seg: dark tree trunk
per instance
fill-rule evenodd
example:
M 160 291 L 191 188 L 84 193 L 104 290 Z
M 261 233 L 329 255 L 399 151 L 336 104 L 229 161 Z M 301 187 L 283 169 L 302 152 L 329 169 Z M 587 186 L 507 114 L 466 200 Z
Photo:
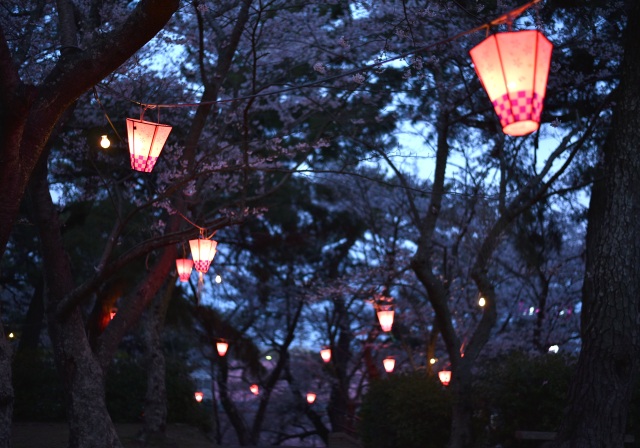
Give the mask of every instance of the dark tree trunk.
M 150 309 L 144 324 L 145 328 L 146 358 L 147 386 L 145 398 L 143 431 L 141 439 L 146 442 L 152 444 L 159 440 L 164 439 L 166 427 L 167 409 L 167 398 L 165 378 L 166 368 L 166 364 L 164 355 L 161 344 L 161 338 L 160 327 L 156 313 Z
M 122 446 L 119 440 L 107 410 L 105 400 L 103 371 L 97 359 L 92 352 L 87 339 L 81 314 L 77 308 L 64 319 L 58 319 L 57 306 L 74 287 L 70 260 L 65 251 L 60 230 L 59 219 L 51 198 L 46 177 L 46 163 L 40 163 L 34 174 L 30 187 L 36 223 L 40 236 L 45 276 L 45 292 L 47 321 L 57 367 L 65 387 L 65 399 L 70 433 L 69 440 L 69 448 L 109 448 Z
M 5 336 L 4 329 L 0 319 L 0 448 L 11 448 L 11 427 L 14 398 L 14 394 L 12 384 L 12 371 L 11 367 L 12 357 L 12 351 L 10 343 Z
M 472 428 L 472 422 L 473 408 L 471 399 L 472 397 L 472 383 L 471 364 L 462 358 L 457 363 L 457 368 L 450 384 L 452 403 L 452 418 L 451 433 L 448 446 L 452 448 L 472 446 L 473 437 Z
M 167 405 L 166 376 L 166 365 L 162 343 L 162 330 L 169 302 L 175 286 L 175 276 L 163 294 L 158 294 L 147 312 L 144 325 L 146 356 L 147 387 L 145 396 L 144 417 L 144 422 L 141 439 L 149 444 L 153 445 L 156 441 L 160 442 L 164 441 L 166 435 Z
M 575 379 L 570 386 L 568 407 L 556 441 L 549 445 L 555 447 L 605 447 L 609 448 L 622 447 L 627 422 L 629 402 L 634 391 L 640 362 L 640 225 L 638 218 L 640 211 L 640 153 L 637 148 L 640 137 L 640 10 L 640 3 L 635 0 L 627 0 L 626 5 L 628 14 L 621 79 L 616 106 L 614 108 L 612 129 L 604 149 L 604 160 L 599 181 L 594 185 L 590 204 L 587 240 L 587 257 L 583 296 L 581 330 L 583 343 Z

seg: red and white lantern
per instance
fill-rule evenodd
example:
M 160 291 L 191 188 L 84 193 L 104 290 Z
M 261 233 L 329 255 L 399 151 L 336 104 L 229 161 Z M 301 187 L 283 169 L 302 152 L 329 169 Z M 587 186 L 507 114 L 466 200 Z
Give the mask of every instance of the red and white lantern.
M 204 396 L 203 392 L 197 391 L 194 394 L 194 396 L 195 400 L 199 403 L 203 401 Z
M 309 391 L 306 395 L 306 399 L 309 404 L 310 404 L 314 403 L 317 397 L 316 393 L 310 392 Z
M 254 395 L 258 395 L 259 393 L 259 386 L 257 384 L 253 384 L 250 386 L 250 390 Z
M 193 260 L 193 265 L 198 272 L 205 273 L 207 272 L 216 253 L 217 242 L 216 241 L 204 238 L 200 238 L 189 241 Z
M 389 332 L 391 331 L 394 319 L 394 312 L 393 305 L 389 304 L 385 305 L 378 305 L 377 316 L 381 327 L 384 332 Z
M 396 363 L 395 358 L 391 357 L 388 357 L 383 360 L 384 370 L 388 373 L 394 372 L 393 371 Z
M 151 172 L 173 127 L 169 125 L 128 118 L 126 119 L 128 140 L 130 154 L 131 168 L 137 171 L 146 172 Z
M 226 355 L 229 345 L 225 340 L 221 340 L 221 341 L 216 342 L 216 347 L 218 354 L 220 357 L 224 357 Z
M 176 259 L 176 266 L 180 281 L 185 282 L 189 281 L 190 275 L 192 271 L 193 265 L 193 260 L 184 258 L 180 259 Z
M 553 45 L 542 33 L 536 30 L 526 30 L 522 31 L 498 33 L 490 36 L 470 51 L 477 74 L 489 97 L 500 120 L 504 133 L 513 136 L 522 136 L 536 131 L 539 126 L 545 95 Z
M 451 378 L 451 371 L 447 370 L 443 370 L 438 373 L 438 376 L 441 382 L 444 386 L 448 386 L 450 382 Z
M 330 362 L 332 354 L 331 349 L 327 347 L 326 347 L 322 349 L 321 349 L 320 353 L 321 359 L 322 357 L 323 362 L 327 363 Z

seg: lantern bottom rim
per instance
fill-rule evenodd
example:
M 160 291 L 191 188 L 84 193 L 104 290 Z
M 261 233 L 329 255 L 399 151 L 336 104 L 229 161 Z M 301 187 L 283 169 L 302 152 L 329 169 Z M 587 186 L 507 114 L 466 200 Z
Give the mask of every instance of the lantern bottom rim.
M 509 124 L 503 127 L 503 132 L 508 135 L 516 137 L 519 136 L 524 136 L 532 133 L 539 129 L 539 122 L 532 120 L 521 120 Z

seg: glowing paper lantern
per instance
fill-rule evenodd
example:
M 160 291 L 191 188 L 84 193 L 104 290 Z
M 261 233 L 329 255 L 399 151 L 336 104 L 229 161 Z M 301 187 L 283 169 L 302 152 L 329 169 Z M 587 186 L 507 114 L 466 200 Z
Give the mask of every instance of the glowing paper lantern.
M 132 169 L 144 172 L 151 172 L 171 131 L 173 126 L 128 118 L 126 119 L 131 165 Z
M 219 355 L 219 356 L 223 357 L 226 355 L 229 345 L 226 341 L 222 340 L 217 342 L 216 343 L 216 348 Z
M 389 373 L 393 372 L 395 366 L 396 360 L 392 357 L 388 357 L 383 360 L 383 362 L 384 368 L 387 373 Z
M 258 395 L 259 393 L 259 386 L 257 384 L 253 384 L 250 386 L 250 390 L 254 395 Z
M 331 349 L 327 347 L 326 347 L 322 349 L 321 348 L 320 355 L 321 357 L 324 362 L 326 363 L 330 362 L 332 354 L 331 351 Z
M 379 305 L 378 307 L 377 316 L 381 327 L 384 332 L 387 332 L 391 331 L 394 319 L 394 314 L 393 305 Z
M 198 402 L 202 402 L 204 397 L 203 392 L 198 391 L 194 393 L 195 400 Z
M 189 259 L 183 258 L 181 259 L 176 259 L 176 266 L 180 281 L 185 282 L 189 281 L 189 278 L 192 271 L 193 265 L 193 260 Z
M 438 376 L 441 382 L 444 386 L 448 386 L 450 382 L 451 378 L 451 371 L 447 370 L 443 370 L 438 373 Z
M 203 273 L 207 272 L 216 253 L 217 242 L 216 241 L 203 238 L 191 240 L 189 242 L 191 250 L 194 266 L 197 271 Z
M 470 52 L 476 71 L 490 99 L 499 118 L 505 134 L 516 136 L 526 135 L 538 129 L 544 101 L 553 44 L 540 32 L 535 29 L 515 32 L 505 32 L 492 35 L 473 48 Z
M 308 392 L 306 395 L 306 399 L 309 404 L 311 404 L 315 402 L 317 396 L 316 394 L 312 392 Z

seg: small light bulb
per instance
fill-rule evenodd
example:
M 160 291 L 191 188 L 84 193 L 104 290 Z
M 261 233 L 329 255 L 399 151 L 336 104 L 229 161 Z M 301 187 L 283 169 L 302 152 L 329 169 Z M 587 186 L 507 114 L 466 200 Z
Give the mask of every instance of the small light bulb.
M 105 149 L 109 148 L 111 143 L 107 135 L 102 135 L 101 137 L 100 146 Z
M 216 275 L 215 278 L 215 282 L 219 284 L 220 283 L 222 282 L 222 279 L 220 275 Z
M 478 300 L 478 304 L 480 307 L 484 307 L 486 305 L 486 301 L 484 297 L 480 297 L 479 302 Z
M 12 332 L 11 331 L 8 335 L 8 336 L 10 339 L 14 338 L 14 333 Z
M 266 358 L 268 360 L 272 360 L 272 356 L 271 355 L 267 355 Z
M 434 365 L 437 361 L 437 359 L 435 358 L 431 358 L 430 361 L 429 361 L 431 365 Z

